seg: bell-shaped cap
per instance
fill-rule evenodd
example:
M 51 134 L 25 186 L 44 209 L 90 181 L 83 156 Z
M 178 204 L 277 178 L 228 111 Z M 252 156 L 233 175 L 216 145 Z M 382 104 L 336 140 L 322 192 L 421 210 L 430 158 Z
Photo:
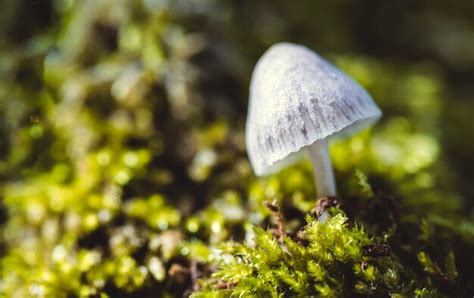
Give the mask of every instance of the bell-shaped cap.
M 303 148 L 312 144 L 316 141 L 330 136 L 353 133 L 371 124 L 381 116 L 381 111 L 373 101 L 371 97 L 361 86 L 340 70 L 314 52 L 304 46 L 287 43 L 280 43 L 271 47 L 259 60 L 255 68 L 251 79 L 249 105 L 246 126 L 246 144 L 249 158 L 254 171 L 257 176 L 261 176 L 273 173 L 299 159 Z

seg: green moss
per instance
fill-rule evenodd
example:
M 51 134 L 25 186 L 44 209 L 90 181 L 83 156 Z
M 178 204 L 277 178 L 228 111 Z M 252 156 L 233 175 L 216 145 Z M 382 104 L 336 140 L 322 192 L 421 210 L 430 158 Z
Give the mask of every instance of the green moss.
M 364 248 L 377 243 L 362 229 L 349 225 L 347 216 L 340 211 L 334 210 L 333 216 L 324 223 L 307 216 L 307 223 L 295 239 L 286 236 L 283 243 L 279 243 L 270 231 L 265 231 L 260 228 L 255 227 L 255 237 L 250 243 L 242 244 L 235 243 L 226 247 L 224 256 L 221 251 L 217 263 L 220 267 L 209 279 L 203 282 L 203 289 L 198 293 L 193 294 L 193 297 L 222 297 L 229 295 L 237 297 L 246 296 L 268 297 L 293 296 L 308 296 L 315 295 L 329 297 L 345 295 L 349 296 L 361 294 L 382 295 L 388 291 L 393 295 L 402 290 L 401 285 L 408 280 L 400 280 L 400 271 L 402 267 L 392 256 L 376 258 L 364 255 Z
M 442 1 L 430 1 L 430 18 L 415 9 L 408 15 L 402 6 L 381 3 L 368 5 L 339 0 L 336 6 L 312 0 L 299 6 L 287 1 L 220 2 L 204 0 L 198 4 L 185 1 L 69 1 L 5 2 L 0 10 L 0 167 L 1 269 L 0 297 L 170 297 L 186 295 L 223 297 L 234 296 L 276 296 L 471 297 L 474 291 L 470 278 L 473 274 L 474 226 L 472 207 L 472 112 L 468 80 L 457 80 L 470 72 L 472 36 L 463 25 L 472 22 L 463 17 L 464 0 L 452 5 L 458 8 L 446 10 Z M 341 208 L 331 210 L 333 216 L 323 224 L 310 215 L 316 201 L 310 162 L 303 161 L 267 178 L 254 178 L 246 155 L 244 133 L 248 83 L 256 59 L 269 45 L 283 39 L 303 43 L 323 54 L 367 88 L 385 113 L 379 124 L 349 139 L 332 141 L 331 150 L 341 201 Z M 389 26 L 391 18 L 410 25 L 413 17 L 423 25 L 425 38 L 412 40 L 412 26 Z M 451 47 L 439 52 L 440 28 L 449 28 L 457 23 Z M 393 14 L 373 32 L 364 25 L 382 10 Z M 275 202 L 280 211 L 269 211 L 264 202 Z M 403 47 L 395 63 L 392 50 Z M 417 61 L 422 54 L 428 61 Z

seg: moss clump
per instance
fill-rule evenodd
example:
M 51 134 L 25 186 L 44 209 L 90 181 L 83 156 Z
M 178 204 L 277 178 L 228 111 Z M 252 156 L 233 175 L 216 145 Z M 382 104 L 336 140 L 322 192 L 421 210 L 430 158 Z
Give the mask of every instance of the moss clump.
M 283 295 L 293 295 L 300 296 L 311 295 L 334 296 L 350 289 L 355 292 L 354 284 L 359 288 L 372 288 L 378 276 L 375 273 L 375 267 L 364 258 L 362 247 L 373 243 L 362 229 L 348 227 L 346 216 L 339 212 L 324 223 L 322 223 L 310 217 L 307 218 L 308 223 L 298 235 L 298 239 L 292 239 L 286 235 L 283 239 L 283 243 L 279 243 L 272 233 L 257 227 L 254 229 L 255 235 L 253 242 L 245 245 L 236 243 L 229 246 L 220 259 L 222 268 L 212 274 L 212 278 L 207 285 L 208 289 L 194 295 L 194 297 L 218 294 L 223 297 L 230 294 L 235 296 L 255 295 L 265 297 L 277 297 Z M 229 289 L 222 288 L 223 283 L 228 285 Z
M 379 239 L 370 236 L 363 229 L 353 225 L 341 210 L 332 209 L 332 217 L 323 223 L 312 217 L 307 215 L 307 223 L 295 237 L 285 236 L 280 243 L 271 231 L 266 231 L 258 227 L 254 228 L 255 235 L 250 244 L 228 243 L 219 247 L 215 262 L 220 268 L 206 280 L 202 281 L 202 289 L 191 296 L 196 297 L 241 297 L 245 296 L 272 297 L 292 296 L 297 297 L 317 296 L 324 297 L 384 296 L 399 297 L 422 297 L 438 294 L 437 289 L 429 281 L 415 278 L 415 272 L 411 272 L 401 264 L 395 254 L 391 254 L 387 245 L 381 244 Z M 423 251 L 417 254 L 421 264 L 429 274 L 436 274 L 451 282 L 455 281 L 457 273 L 452 253 L 448 255 L 446 271 L 442 271 Z

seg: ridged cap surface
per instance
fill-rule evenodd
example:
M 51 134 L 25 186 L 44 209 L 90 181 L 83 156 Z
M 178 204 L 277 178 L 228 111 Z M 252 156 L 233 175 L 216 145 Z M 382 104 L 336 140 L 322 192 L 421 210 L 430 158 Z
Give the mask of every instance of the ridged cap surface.
M 321 139 L 337 134 L 348 134 L 353 133 L 373 123 L 382 113 L 370 96 L 361 86 L 333 65 L 306 47 L 288 43 L 279 43 L 267 50 L 257 63 L 251 79 L 249 105 L 246 126 L 246 143 L 248 155 L 255 174 L 261 176 L 275 172 L 300 158 L 301 149 Z

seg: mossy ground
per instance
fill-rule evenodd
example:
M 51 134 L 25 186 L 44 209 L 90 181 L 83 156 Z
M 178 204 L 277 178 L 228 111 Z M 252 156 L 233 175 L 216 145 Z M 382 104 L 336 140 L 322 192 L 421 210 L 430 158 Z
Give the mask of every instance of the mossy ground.
M 472 45 L 472 23 L 468 1 L 447 4 L 438 0 L 407 13 L 405 7 L 383 3 L 303 1 L 299 7 L 287 1 L 215 2 L 102 0 L 98 1 L 6 1 L 0 11 L 0 164 L 2 228 L 0 294 L 5 297 L 79 297 L 274 296 L 473 297 L 474 231 L 472 172 L 474 151 L 471 101 L 474 52 Z M 284 40 L 302 43 L 324 55 L 368 89 L 385 115 L 373 129 L 331 144 L 331 155 L 336 172 L 341 204 L 327 204 L 332 216 L 326 223 L 319 222 L 314 211 L 316 201 L 310 165 L 306 160 L 273 176 L 259 179 L 253 176 L 245 153 L 244 136 L 248 82 L 256 60 L 270 44 Z M 456 36 L 442 52 L 437 41 L 454 23 Z M 413 36 L 413 17 L 424 34 Z

